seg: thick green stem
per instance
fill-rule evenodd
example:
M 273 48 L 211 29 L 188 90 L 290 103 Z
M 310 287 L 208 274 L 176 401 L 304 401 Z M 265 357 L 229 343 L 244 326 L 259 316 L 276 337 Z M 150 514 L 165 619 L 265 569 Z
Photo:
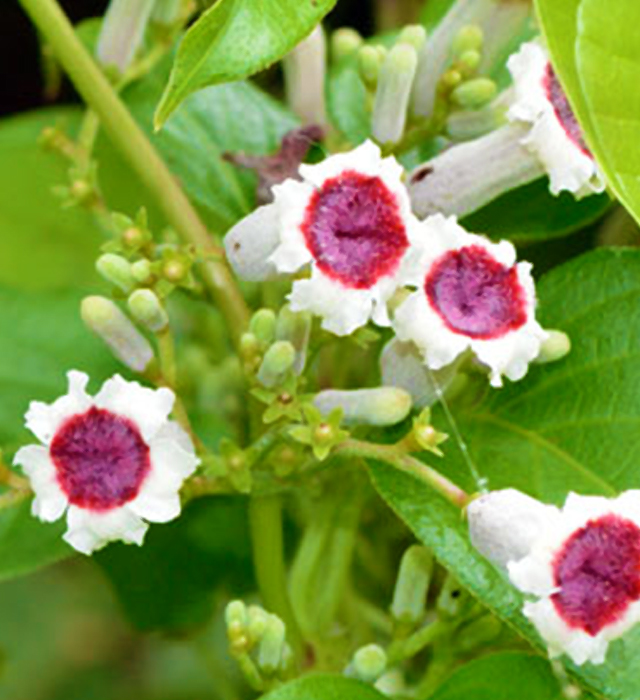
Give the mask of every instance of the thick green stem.
M 299 627 L 288 594 L 282 528 L 282 506 L 280 496 L 254 496 L 250 502 L 249 510 L 254 566 L 259 589 L 266 609 L 280 617 L 286 625 L 287 637 L 299 660 L 303 649 L 303 642 Z
M 211 245 L 210 235 L 176 180 L 76 35 L 70 23 L 55 0 L 18 0 L 34 23 L 50 44 L 55 54 L 82 97 L 98 116 L 107 135 L 156 200 L 169 222 L 184 241 L 206 251 Z M 239 338 L 248 321 L 248 309 L 227 266 L 219 261 L 209 260 L 201 265 L 201 273 L 206 285 L 224 316 L 235 341 Z

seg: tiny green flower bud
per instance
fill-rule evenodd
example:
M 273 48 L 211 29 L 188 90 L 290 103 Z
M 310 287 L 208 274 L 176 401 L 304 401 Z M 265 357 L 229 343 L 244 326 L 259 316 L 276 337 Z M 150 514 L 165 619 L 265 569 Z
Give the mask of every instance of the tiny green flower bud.
M 402 558 L 394 592 L 391 608 L 392 615 L 399 623 L 414 626 L 420 622 L 424 616 L 426 607 L 428 589 L 430 584 L 433 568 L 433 556 L 428 549 L 420 545 L 413 545 L 407 549 Z
M 549 330 L 547 339 L 542 344 L 540 352 L 535 362 L 540 363 L 544 363 L 553 362 L 561 359 L 567 355 L 571 349 L 571 341 L 568 335 L 561 331 L 555 330 Z
M 427 38 L 427 30 L 421 25 L 407 25 L 401 31 L 398 39 L 398 43 L 404 43 L 410 45 L 418 52 L 422 49 L 426 42 Z
M 265 354 L 257 376 L 259 382 L 267 387 L 271 387 L 275 386 L 283 379 L 285 374 L 293 367 L 295 360 L 295 349 L 292 344 L 286 341 L 276 341 L 267 351 Z
M 257 355 L 259 351 L 259 342 L 255 335 L 247 332 L 242 335 L 240 339 L 240 355 L 244 360 L 251 359 Z
M 455 617 L 461 611 L 464 601 L 464 592 L 455 578 L 450 574 L 448 574 L 436 601 L 436 607 L 439 613 L 445 617 Z
M 311 314 L 307 312 L 293 312 L 287 304 L 279 311 L 276 327 L 276 339 L 289 341 L 294 347 L 296 351 L 296 359 L 293 368 L 295 374 L 300 375 L 304 369 L 306 361 L 308 345 L 311 331 L 312 319 Z
M 173 284 L 178 284 L 184 280 L 189 271 L 190 266 L 185 264 L 182 260 L 175 258 L 166 260 L 162 267 L 162 274 L 167 280 Z
M 95 191 L 93 186 L 85 179 L 78 179 L 73 181 L 69 190 L 69 194 L 73 201 L 79 204 L 85 203 L 95 196 Z
M 253 605 L 248 607 L 248 619 L 247 630 L 250 643 L 252 646 L 258 643 L 262 638 L 265 632 L 269 615 L 264 609 L 257 605 Z
M 459 63 L 466 73 L 470 74 L 477 70 L 480 64 L 482 58 L 480 52 L 473 50 L 467 50 L 459 58 Z
M 96 269 L 102 277 L 125 293 L 129 293 L 135 286 L 135 280 L 132 273 L 131 264 L 124 258 L 118 255 L 108 253 L 99 257 L 96 263 Z
M 455 55 L 461 55 L 465 52 L 470 50 L 481 51 L 484 40 L 484 36 L 482 28 L 477 25 L 467 25 L 460 29 L 453 40 L 452 45 L 452 50 Z
M 137 372 L 141 372 L 145 370 L 153 358 L 154 354 L 150 344 L 118 307 L 111 300 L 97 296 L 92 296 L 84 299 L 81 306 L 81 316 L 87 326 L 106 343 L 116 357 L 131 369 Z
M 137 322 L 153 333 L 157 333 L 163 330 L 168 326 L 169 320 L 166 311 L 158 298 L 154 292 L 148 289 L 139 289 L 132 293 L 128 299 L 128 307 L 131 314 Z
M 381 144 L 396 143 L 402 138 L 406 123 L 407 110 L 418 59 L 416 48 L 407 44 L 400 43 L 392 48 L 382 65 L 379 75 L 373 111 L 372 124 L 372 135 Z
M 454 103 L 466 109 L 478 109 L 482 107 L 492 100 L 495 96 L 497 91 L 497 87 L 494 81 L 488 78 L 477 78 L 467 81 L 456 87 L 451 96 Z
M 373 90 L 376 86 L 381 67 L 382 61 L 380 54 L 376 48 L 372 46 L 364 46 L 359 49 L 358 56 L 358 64 L 360 77 L 367 88 Z
M 145 284 L 151 281 L 153 273 L 152 263 L 146 259 L 141 259 L 131 264 L 131 272 L 135 281 L 139 284 Z
M 259 644 L 258 655 L 258 666 L 267 674 L 273 674 L 279 667 L 285 644 L 285 626 L 281 619 L 274 615 L 268 615 L 263 635 Z
M 341 28 L 332 33 L 331 39 L 331 49 L 333 58 L 337 63 L 356 52 L 363 45 L 363 38 L 357 31 L 351 28 Z
M 133 250 L 137 250 L 148 242 L 150 237 L 146 231 L 136 226 L 130 226 L 122 231 L 121 236 L 122 242 L 124 246 Z
M 454 69 L 449 69 L 442 75 L 441 82 L 443 86 L 449 90 L 453 89 L 459 85 L 462 81 L 462 75 L 458 70 Z
M 111 0 L 103 22 L 97 46 L 96 54 L 99 61 L 104 67 L 115 66 L 121 74 L 128 68 L 142 42 L 155 0 Z
M 373 683 L 384 673 L 387 663 L 387 656 L 384 650 L 379 646 L 375 644 L 370 644 L 359 649 L 355 652 L 351 666 L 354 675 L 361 680 L 368 683 Z
M 461 650 L 470 651 L 483 644 L 489 643 L 499 635 L 502 629 L 502 624 L 499 619 L 489 613 L 475 620 L 468 625 L 461 629 L 457 637 L 457 642 Z
M 227 630 L 227 637 L 232 651 L 237 654 L 244 653 L 247 651 L 248 642 L 247 633 L 247 625 L 248 619 L 246 607 L 242 601 L 236 600 L 230 602 L 225 609 L 225 618 Z
M 314 397 L 313 402 L 322 414 L 326 414 L 338 407 L 342 408 L 344 423 L 348 425 L 353 424 L 359 424 L 383 426 L 393 425 L 403 420 L 410 412 L 412 405 L 412 400 L 410 395 L 402 389 L 394 387 L 380 387 L 372 389 L 346 390 L 330 390 L 322 391 Z
M 258 341 L 268 345 L 272 343 L 275 338 L 276 320 L 276 315 L 272 310 L 264 308 L 257 311 L 251 319 L 249 326 L 249 331 L 255 335 Z

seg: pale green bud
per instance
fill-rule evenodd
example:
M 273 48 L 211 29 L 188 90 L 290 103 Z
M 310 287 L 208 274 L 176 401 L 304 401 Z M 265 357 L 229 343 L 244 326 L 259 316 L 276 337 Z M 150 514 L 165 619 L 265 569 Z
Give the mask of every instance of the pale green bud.
M 230 602 L 225 609 L 225 618 L 227 630 L 227 636 L 232 651 L 239 654 L 244 653 L 248 650 L 247 625 L 248 620 L 246 607 L 242 601 L 236 600 Z
M 332 33 L 331 39 L 331 48 L 333 59 L 338 62 L 351 55 L 357 51 L 363 45 L 363 38 L 356 30 L 349 28 L 341 28 Z
M 380 144 L 397 143 L 402 138 L 406 124 L 407 110 L 413 82 L 417 68 L 418 56 L 415 47 L 400 43 L 393 47 L 384 61 L 380 70 L 373 111 L 372 122 L 372 134 Z
M 436 607 L 439 613 L 446 617 L 455 617 L 461 611 L 464 601 L 464 592 L 456 579 L 450 574 L 448 574 L 436 601 Z
M 265 354 L 257 375 L 258 381 L 267 387 L 271 387 L 275 386 L 283 379 L 285 374 L 293 367 L 295 360 L 295 349 L 292 344 L 286 341 L 276 341 L 267 351 Z
M 260 641 L 258 652 L 258 666 L 267 674 L 272 674 L 279 668 L 285 644 L 285 626 L 281 619 L 274 615 L 268 615 L 262 638 Z
M 254 645 L 262 639 L 266 628 L 269 615 L 264 609 L 257 605 L 253 605 L 248 607 L 248 620 L 247 629 L 248 635 L 251 645 Z
M 271 344 L 275 338 L 276 320 L 276 315 L 272 310 L 264 308 L 257 311 L 251 318 L 249 326 L 249 331 L 254 334 L 258 341 L 267 344 Z
M 468 50 L 463 53 L 459 58 L 459 62 L 461 66 L 467 73 L 471 73 L 477 70 L 480 64 L 482 56 L 479 51 L 473 50 Z
M 240 355 L 244 360 L 248 360 L 252 359 L 258 355 L 260 350 L 260 345 L 258 340 L 253 333 L 246 332 L 241 336 L 239 346 Z
M 398 39 L 398 43 L 404 43 L 410 45 L 419 53 L 427 41 L 427 30 L 421 25 L 407 25 L 401 31 Z
M 459 70 L 453 69 L 448 69 L 442 76 L 441 81 L 442 85 L 450 90 L 460 85 L 462 81 L 462 75 Z
M 547 339 L 542 344 L 539 355 L 534 361 L 538 363 L 544 363 L 553 362 L 561 359 L 567 355 L 571 349 L 571 341 L 568 335 L 561 331 L 555 330 L 549 330 Z
M 484 36 L 482 28 L 477 25 L 467 25 L 460 29 L 453 40 L 452 45 L 452 50 L 455 55 L 461 55 L 465 52 L 470 50 L 481 51 L 484 40 Z
M 131 272 L 135 281 L 139 284 L 146 284 L 151 280 L 153 273 L 152 263 L 146 259 L 141 259 L 131 264 Z
M 391 610 L 393 617 L 400 623 L 414 626 L 421 621 L 425 614 L 427 595 L 433 571 L 433 557 L 430 551 L 422 545 L 413 545 L 407 549 L 402 558 L 394 592 Z
M 294 347 L 296 351 L 296 357 L 293 370 L 299 376 L 304 369 L 311 330 L 312 320 L 311 314 L 307 312 L 293 312 L 287 304 L 280 311 L 278 315 L 276 327 L 276 339 L 289 341 Z
M 370 89 L 375 89 L 382 64 L 382 59 L 379 51 L 374 46 L 364 46 L 359 49 L 358 56 L 358 63 L 359 73 L 362 80 L 366 87 Z
M 104 254 L 98 258 L 96 265 L 96 269 L 103 278 L 126 293 L 130 292 L 135 286 L 135 280 L 132 273 L 131 264 L 124 258 L 118 255 L 112 254 Z
M 105 67 L 115 66 L 122 74 L 128 68 L 142 42 L 155 0 L 111 0 L 103 21 L 96 49 L 96 54 L 99 61 Z
M 135 320 L 151 332 L 156 333 L 162 331 L 168 326 L 169 320 L 166 311 L 158 298 L 154 292 L 148 289 L 139 289 L 129 296 L 128 301 L 128 307 L 131 314 Z
M 138 331 L 134 325 L 112 301 L 103 297 L 93 296 L 84 299 L 81 305 L 81 316 L 87 326 L 106 343 L 116 357 L 131 369 L 137 372 L 141 372 L 145 370 L 153 359 L 154 354 L 151 346 L 145 337 Z
M 482 107 L 492 100 L 495 96 L 497 91 L 497 87 L 494 81 L 488 78 L 477 78 L 467 81 L 456 87 L 451 96 L 454 103 L 466 109 L 478 109 Z
M 405 390 L 395 387 L 381 387 L 370 389 L 348 390 L 325 390 L 315 396 L 313 402 L 324 416 L 337 408 L 343 409 L 343 419 L 345 424 L 358 424 L 384 426 L 393 425 L 403 420 L 410 412 L 412 405 L 412 398 Z
M 371 644 L 358 649 L 355 653 L 351 665 L 351 669 L 354 675 L 364 682 L 371 683 L 375 682 L 385 671 L 387 664 L 387 656 L 383 648 L 375 644 Z

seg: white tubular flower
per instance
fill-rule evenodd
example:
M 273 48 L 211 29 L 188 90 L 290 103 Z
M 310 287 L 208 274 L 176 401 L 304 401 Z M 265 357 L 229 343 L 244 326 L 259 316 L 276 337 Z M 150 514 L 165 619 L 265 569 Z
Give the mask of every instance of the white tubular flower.
M 273 187 L 274 203 L 261 208 L 261 223 L 271 223 L 266 228 L 249 226 L 244 219 L 230 231 L 225 240 L 226 250 L 247 251 L 259 245 L 265 250 L 277 242 L 267 260 L 273 271 L 280 273 L 294 273 L 310 265 L 310 278 L 294 282 L 289 298 L 292 311 L 309 311 L 324 318 L 322 327 L 338 335 L 348 335 L 371 319 L 379 325 L 389 326 L 387 302 L 399 286 L 400 268 L 410 246 L 418 237 L 420 223 L 411 212 L 408 195 L 402 181 L 403 169 L 393 158 L 382 158 L 379 147 L 369 141 L 350 152 L 331 156 L 320 164 L 300 166 L 301 182 L 291 179 Z M 236 265 L 237 255 L 229 258 L 239 274 L 250 267 L 253 279 L 269 273 L 269 266 L 259 270 L 256 265 Z
M 512 558 L 507 563 L 510 579 L 518 589 L 538 599 L 524 603 L 524 613 L 534 624 L 547 645 L 551 659 L 565 653 L 577 664 L 604 662 L 609 642 L 619 637 L 640 621 L 640 490 L 627 491 L 615 499 L 569 494 L 562 510 L 538 503 L 535 510 L 523 503 L 529 498 L 512 489 L 483 496 L 480 506 L 470 505 L 468 511 L 472 541 L 482 539 L 484 555 L 492 556 L 487 541 L 504 539 L 507 529 L 512 540 L 517 532 L 523 533 L 519 547 L 511 547 Z M 508 524 L 505 518 L 507 509 L 510 514 Z
M 66 511 L 68 528 L 63 538 L 78 551 L 89 554 L 114 540 L 141 545 L 149 522 L 168 522 L 180 514 L 179 490 L 184 480 L 193 473 L 199 463 L 189 436 L 169 417 L 176 396 L 167 388 L 153 390 L 125 380 L 117 375 L 107 381 L 94 398 L 86 393 L 88 375 L 73 370 L 68 374 L 69 392 L 51 404 L 32 402 L 26 415 L 26 425 L 42 444 L 25 446 L 17 452 L 14 463 L 21 465 L 29 479 L 35 495 L 32 506 L 32 514 L 46 522 L 57 521 Z
M 530 362 L 539 354 L 541 345 L 547 335 L 535 319 L 535 290 L 529 262 L 516 263 L 516 251 L 510 242 L 493 243 L 480 236 L 468 233 L 451 217 L 435 215 L 425 221 L 421 239 L 404 268 L 404 282 L 417 288 L 397 309 L 393 323 L 398 338 L 403 341 L 413 341 L 422 353 L 428 367 L 436 371 L 448 365 L 469 348 L 490 371 L 490 381 L 493 386 L 502 386 L 502 374 L 514 381 L 523 378 Z
M 508 59 L 508 67 L 514 82 L 515 98 L 506 115 L 511 122 L 531 124 L 530 128 L 522 143 L 535 153 L 544 165 L 550 179 L 550 189 L 554 195 L 566 189 L 578 197 L 604 191 L 604 183 L 598 167 L 585 142 L 580 127 L 557 77 L 552 67 L 545 49 L 538 42 L 529 42 L 522 45 L 519 51 Z

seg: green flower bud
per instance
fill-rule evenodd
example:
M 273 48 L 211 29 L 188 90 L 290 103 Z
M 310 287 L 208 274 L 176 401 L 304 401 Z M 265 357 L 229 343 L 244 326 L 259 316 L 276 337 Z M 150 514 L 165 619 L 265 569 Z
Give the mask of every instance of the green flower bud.
M 311 331 L 312 319 L 311 314 L 307 312 L 293 312 L 287 304 L 279 311 L 276 327 L 276 339 L 289 341 L 294 347 L 296 351 L 296 359 L 293 368 L 295 374 L 300 375 L 304 369 L 306 361 L 308 345 Z
M 139 284 L 147 284 L 152 280 L 153 270 L 152 264 L 149 260 L 141 259 L 131 264 L 131 272 L 135 281 Z
M 372 135 L 381 144 L 396 143 L 402 138 L 406 123 L 407 110 L 417 66 L 418 56 L 415 48 L 407 44 L 400 43 L 392 48 L 382 65 L 379 75 L 373 111 L 372 124 Z
M 427 41 L 427 30 L 421 25 L 407 25 L 402 30 L 398 38 L 398 43 L 402 43 L 410 45 L 419 53 Z
M 332 33 L 331 39 L 331 49 L 333 58 L 337 63 L 356 52 L 363 45 L 363 38 L 356 30 L 349 28 L 341 28 Z
M 157 333 L 163 330 L 168 326 L 169 320 L 166 311 L 158 298 L 154 292 L 148 289 L 139 289 L 129 296 L 128 301 L 128 308 L 135 320 L 151 332 Z
M 150 241 L 151 237 L 149 232 L 137 226 L 130 226 L 123 229 L 121 233 L 121 239 L 124 246 L 132 250 L 137 250 Z
M 293 367 L 295 360 L 295 349 L 292 344 L 286 341 L 276 341 L 267 351 L 265 354 L 257 375 L 258 380 L 263 386 L 270 387 L 276 386 L 284 377 L 287 372 Z
M 542 343 L 539 355 L 534 361 L 538 363 L 544 363 L 553 362 L 561 359 L 567 355 L 571 349 L 571 341 L 568 335 L 561 331 L 555 330 L 548 330 L 549 337 Z
M 453 102 L 461 107 L 468 109 L 478 109 L 482 107 L 492 100 L 495 96 L 497 91 L 497 87 L 494 81 L 488 78 L 476 78 L 471 80 L 467 81 L 456 87 L 451 96 Z
M 367 88 L 373 90 L 376 86 L 382 63 L 382 59 L 379 51 L 374 46 L 364 46 L 359 49 L 358 56 L 358 65 L 360 77 Z
M 227 637 L 232 651 L 236 654 L 246 653 L 248 644 L 247 631 L 247 625 L 248 619 L 246 607 L 242 601 L 237 600 L 229 602 L 225 610 L 225 618 L 227 630 Z
M 272 343 L 275 338 L 276 320 L 276 315 L 272 310 L 264 308 L 257 311 L 251 319 L 249 326 L 249 331 L 255 335 L 258 341 L 268 345 Z
M 436 608 L 441 615 L 445 617 L 454 617 L 459 614 L 465 601 L 465 594 L 458 582 L 451 574 L 448 574 L 436 601 Z
M 258 655 L 258 666 L 267 674 L 272 674 L 279 668 L 285 644 L 285 626 L 281 619 L 274 615 L 268 615 L 262 638 L 259 644 Z
M 459 64 L 466 74 L 470 74 L 477 70 L 480 64 L 482 56 L 481 56 L 480 52 L 473 50 L 467 50 L 459 58 Z
M 69 189 L 69 194 L 72 201 L 78 204 L 82 204 L 91 200 L 95 195 L 95 190 L 91 183 L 84 179 L 78 179 L 73 181 Z
M 343 410 L 343 419 L 345 424 L 359 424 L 383 426 L 393 425 L 403 420 L 410 412 L 412 405 L 412 400 L 410 395 L 402 389 L 394 387 L 381 387 L 372 389 L 346 390 L 330 390 L 322 391 L 314 397 L 313 403 L 324 415 L 339 407 Z
M 247 630 L 250 643 L 252 646 L 258 643 L 262 638 L 265 632 L 269 615 L 264 609 L 257 605 L 253 605 L 248 607 L 248 619 Z
M 242 359 L 246 361 L 254 359 L 259 353 L 259 342 L 255 335 L 247 332 L 242 335 L 240 339 L 239 349 Z
M 484 40 L 484 36 L 482 28 L 477 25 L 467 25 L 460 29 L 453 40 L 452 45 L 452 50 L 454 54 L 460 56 L 465 52 L 470 50 L 481 51 Z
M 450 90 L 460 85 L 462 81 L 462 75 L 459 70 L 453 69 L 449 69 L 443 74 L 441 79 L 441 83 L 446 89 Z
M 422 620 L 425 614 L 427 595 L 433 571 L 433 556 L 428 549 L 420 545 L 413 545 L 407 549 L 402 558 L 396 583 L 391 608 L 392 615 L 399 623 L 414 626 Z
M 92 296 L 84 299 L 81 306 L 81 316 L 87 326 L 106 343 L 116 357 L 131 369 L 137 372 L 142 372 L 148 367 L 154 356 L 151 346 L 147 340 L 136 328 L 133 324 L 111 300 L 97 296 Z
M 104 279 L 120 289 L 122 292 L 129 293 L 135 286 L 135 280 L 132 273 L 131 264 L 124 258 L 118 255 L 108 253 L 99 257 L 96 263 L 96 270 Z
M 351 666 L 354 675 L 364 682 L 371 683 L 375 682 L 385 671 L 387 663 L 387 656 L 384 650 L 379 646 L 375 644 L 370 644 L 357 650 L 354 655 Z

